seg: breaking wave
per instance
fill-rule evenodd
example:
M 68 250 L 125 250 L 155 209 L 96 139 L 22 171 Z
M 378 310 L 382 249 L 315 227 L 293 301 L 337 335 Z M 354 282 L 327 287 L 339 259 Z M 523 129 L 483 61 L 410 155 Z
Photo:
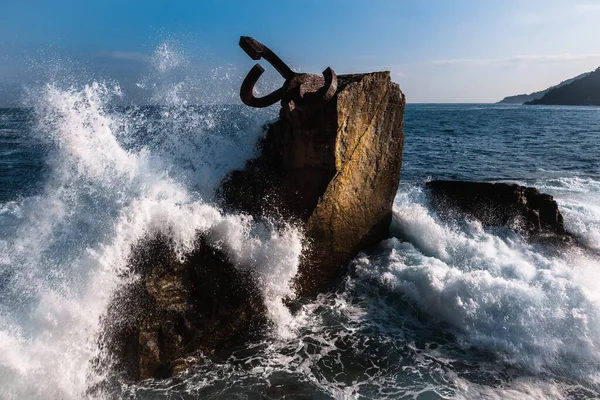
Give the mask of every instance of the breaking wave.
M 325 398 L 480 398 L 551 399 L 599 397 L 600 393 L 600 258 L 600 182 L 597 177 L 538 170 L 533 175 L 519 174 L 523 158 L 529 160 L 530 153 L 506 151 L 512 130 L 490 135 L 480 126 L 486 118 L 496 128 L 494 107 L 482 106 L 483 114 L 470 114 L 469 135 L 454 135 L 462 129 L 462 119 L 450 120 L 457 110 L 477 112 L 466 106 L 434 106 L 439 125 L 426 105 L 412 116 L 423 118 L 419 137 L 408 141 L 405 167 L 414 182 L 403 183 L 396 197 L 390 238 L 358 255 L 348 266 L 348 274 L 332 283 L 329 291 L 298 300 L 293 314 L 283 305 L 282 298 L 293 298 L 290 281 L 296 273 L 302 248 L 302 233 L 293 225 L 260 220 L 244 214 L 226 213 L 215 204 L 215 189 L 224 176 L 254 155 L 254 145 L 262 133 L 261 126 L 274 113 L 221 104 L 237 96 L 230 68 L 216 69 L 196 80 L 187 72 L 193 63 L 169 43 L 160 45 L 149 61 L 151 72 L 137 83 L 153 107 L 126 107 L 127 96 L 115 82 L 90 81 L 86 84 L 65 84 L 65 78 L 29 90 L 24 104 L 32 110 L 34 125 L 23 128 L 25 139 L 40 146 L 44 170 L 34 192 L 0 203 L 0 398 L 81 398 L 87 396 L 141 398 L 167 398 L 193 396 L 200 398 L 288 397 Z M 249 338 L 247 343 L 222 351 L 172 379 L 123 385 L 106 394 L 86 392 L 105 378 L 90 363 L 101 355 L 98 340 L 101 319 L 115 290 L 136 277 L 126 273 L 132 246 L 150 235 L 170 235 L 181 258 L 192 250 L 198 232 L 206 233 L 207 241 L 221 248 L 237 267 L 251 271 L 262 290 L 273 329 L 270 335 Z M 536 176 L 520 183 L 536 187 L 556 197 L 568 227 L 590 251 L 570 247 L 557 252 L 529 242 L 507 228 L 484 229 L 476 220 L 441 221 L 431 207 L 423 184 L 414 181 L 433 165 L 440 174 L 454 163 L 434 140 L 431 152 L 422 157 L 427 132 L 440 125 L 449 131 L 435 139 L 444 143 L 448 136 L 464 161 L 443 177 L 490 176 L 501 168 L 491 162 L 480 175 L 473 171 L 473 154 L 490 159 L 484 148 L 465 149 L 465 145 L 478 147 L 477 134 L 487 135 L 481 146 L 498 145 L 511 168 L 509 176 Z M 537 134 L 516 136 L 527 139 L 522 146 L 528 149 L 530 137 L 541 143 Z M 568 153 L 571 138 L 560 147 L 561 155 Z M 544 120 L 553 110 L 546 108 L 536 121 Z M 566 169 L 577 165 L 561 156 Z M 13 118 L 3 112 L 0 126 Z M 496 136 L 501 144 L 488 142 Z M 553 129 L 564 130 L 557 121 Z M 536 112 L 519 108 L 518 113 Z M 504 121 L 512 129 L 515 121 Z
M 29 93 L 28 104 L 33 107 L 36 123 L 32 133 L 46 145 L 46 180 L 40 194 L 2 205 L 0 215 L 3 231 L 0 239 L 1 287 L 0 326 L 0 398 L 81 398 L 88 387 L 103 379 L 90 368 L 90 361 L 99 355 L 98 338 L 100 320 L 115 289 L 124 283 L 132 246 L 145 237 L 162 233 L 171 237 L 179 254 L 183 257 L 193 249 L 197 232 L 208 233 L 209 242 L 217 243 L 235 265 L 252 271 L 262 291 L 277 332 L 285 333 L 290 316 L 281 299 L 294 296 L 289 282 L 296 272 L 302 245 L 300 232 L 291 225 L 277 228 L 268 221 L 255 221 L 250 215 L 226 214 L 213 203 L 214 188 L 229 170 L 241 167 L 252 154 L 267 115 L 248 112 L 236 106 L 192 106 L 180 100 L 176 93 L 170 93 L 163 105 L 155 107 L 114 107 L 115 99 L 124 96 L 118 86 L 94 81 L 82 88 L 64 87 L 50 83 Z M 165 61 L 155 60 L 158 72 L 164 73 L 174 66 L 172 54 L 160 47 L 157 53 Z

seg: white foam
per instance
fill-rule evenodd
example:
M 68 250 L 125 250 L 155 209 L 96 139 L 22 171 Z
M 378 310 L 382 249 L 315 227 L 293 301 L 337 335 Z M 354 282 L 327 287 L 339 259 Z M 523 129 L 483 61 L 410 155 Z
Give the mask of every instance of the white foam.
M 570 388 L 555 382 L 548 382 L 547 380 L 531 378 L 520 378 L 508 384 L 497 387 L 470 382 L 464 379 L 456 378 L 454 382 L 457 387 L 457 392 L 454 398 L 461 399 L 513 400 L 561 400 L 570 398 L 568 390 L 577 388 Z
M 172 236 L 178 251 L 183 255 L 191 250 L 198 231 L 207 232 L 212 243 L 221 247 L 236 266 L 252 271 L 263 292 L 270 316 L 279 332 L 284 333 L 291 318 L 281 301 L 283 297 L 293 297 L 290 281 L 296 272 L 301 249 L 301 233 L 292 226 L 277 229 L 268 222 L 257 222 L 245 215 L 228 215 L 203 200 L 197 192 L 191 190 L 167 168 L 168 160 L 145 147 L 127 151 L 117 138 L 127 136 L 139 121 L 123 121 L 124 116 L 106 108 L 107 98 L 121 95 L 118 88 L 95 82 L 80 90 L 75 88 L 63 89 L 51 84 L 42 89 L 34 102 L 39 134 L 55 149 L 50 158 L 50 177 L 43 194 L 23 201 L 19 206 L 21 220 L 15 232 L 0 249 L 2 263 L 9 263 L 14 271 L 11 281 L 15 294 L 13 311 L 0 316 L 0 398 L 82 398 L 87 387 L 102 378 L 93 373 L 89 362 L 98 355 L 99 321 L 114 290 L 123 283 L 122 278 L 132 246 L 146 236 L 161 232 Z M 213 187 L 231 165 L 243 165 L 243 158 L 211 170 L 209 161 L 198 161 L 204 166 L 203 173 L 216 175 L 205 188 Z M 251 155 L 252 151 L 229 152 L 230 157 Z M 200 158 L 209 154 L 195 154 Z M 216 152 L 226 152 L 215 147 Z
M 464 346 L 493 351 L 507 362 L 537 373 L 552 371 L 560 375 L 580 378 L 593 382 L 597 377 L 597 369 L 600 365 L 600 312 L 598 273 L 599 259 L 576 252 L 557 256 L 543 253 L 540 248 L 527 244 L 516 235 L 501 229 L 484 231 L 479 224 L 460 222 L 444 225 L 424 203 L 414 202 L 414 196 L 403 203 L 401 195 L 395 209 L 396 227 L 409 238 L 417 237 L 412 243 L 391 239 L 381 244 L 384 255 L 372 258 L 361 258 L 357 260 L 359 274 L 365 279 L 375 280 L 388 289 L 405 295 L 434 317 L 455 327 Z M 411 191 L 422 191 L 411 187 Z
M 600 181 L 592 178 L 576 177 L 569 177 L 537 182 L 534 183 L 540 190 L 555 196 L 565 220 L 567 230 L 580 237 L 587 246 L 600 251 L 600 206 L 597 200 L 600 193 Z

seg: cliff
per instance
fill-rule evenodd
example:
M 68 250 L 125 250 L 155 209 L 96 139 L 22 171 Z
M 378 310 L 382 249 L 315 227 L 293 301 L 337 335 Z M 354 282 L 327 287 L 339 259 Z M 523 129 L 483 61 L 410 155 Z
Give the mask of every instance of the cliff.
M 506 97 L 498 103 L 501 104 L 524 104 L 528 102 L 540 99 L 550 91 L 556 88 L 559 88 L 582 78 L 590 74 L 591 73 L 587 72 L 579 75 L 573 78 L 563 81 L 557 85 L 551 87 L 547 89 L 529 94 L 523 94 L 511 96 Z
M 551 90 L 542 97 L 542 98 L 525 103 L 528 105 L 600 105 L 600 67 L 584 77 L 562 86 Z
M 305 232 L 306 248 L 295 283 L 299 294 L 310 292 L 342 268 L 344 264 L 360 250 L 387 237 L 392 214 L 392 204 L 398 187 L 403 143 L 403 115 L 405 99 L 398 85 L 392 82 L 388 71 L 368 74 L 339 76 L 334 97 L 321 107 L 307 112 L 288 106 L 282 110 L 280 119 L 268 127 L 266 134 L 259 144 L 259 157 L 248 162 L 245 169 L 232 172 L 221 185 L 222 207 L 231 212 L 244 212 L 259 218 L 266 217 L 294 222 Z M 181 262 L 167 237 L 151 237 L 136 246 L 130 261 L 131 272 L 141 277 L 117 293 L 106 317 L 106 329 L 101 342 L 115 361 L 116 368 L 129 380 L 169 377 L 227 345 L 238 336 L 265 322 L 265 308 L 261 293 L 247 272 L 236 269 L 219 250 L 213 248 L 199 235 L 196 250 Z

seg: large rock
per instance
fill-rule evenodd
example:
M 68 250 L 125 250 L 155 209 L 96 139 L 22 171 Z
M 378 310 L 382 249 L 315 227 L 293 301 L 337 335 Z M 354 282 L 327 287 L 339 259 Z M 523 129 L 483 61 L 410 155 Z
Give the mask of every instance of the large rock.
M 149 238 L 136 246 L 130 260 L 131 272 L 142 277 L 117 292 L 106 314 L 104 333 L 99 342 L 112 357 L 109 364 L 119 375 L 127 380 L 138 380 L 169 377 L 210 355 L 217 349 L 227 345 L 238 333 L 264 321 L 264 302 L 249 273 L 238 270 L 230 263 L 222 252 L 212 249 L 200 238 L 194 252 L 182 263 L 176 253 L 170 240 L 164 236 Z M 99 369 L 107 369 L 106 360 L 97 360 Z
M 536 188 L 522 186 L 515 184 L 456 181 L 431 181 L 426 184 L 431 191 L 432 204 L 437 213 L 443 217 L 457 217 L 457 211 L 477 219 L 485 226 L 500 226 L 509 224 L 528 237 L 537 236 L 541 234 L 551 234 L 563 236 L 567 234 L 564 224 L 563 218 L 553 197 L 547 194 L 540 193 Z
M 375 244 L 387 237 L 392 215 L 392 204 L 399 184 L 403 142 L 403 117 L 405 98 L 398 85 L 392 82 L 388 71 L 368 74 L 344 75 L 338 77 L 338 92 L 332 101 L 312 118 L 310 127 L 300 127 L 282 118 L 269 127 L 266 136 L 260 145 L 261 152 L 258 158 L 249 162 L 244 171 L 234 171 L 222 187 L 225 203 L 233 209 L 270 216 L 282 215 L 286 218 L 294 218 L 302 224 L 310 244 L 297 281 L 299 292 L 309 291 L 336 272 L 361 249 Z
M 387 237 L 393 200 L 398 186 L 403 142 L 403 115 L 405 99 L 398 86 L 391 82 L 389 72 L 339 76 L 337 94 L 324 108 L 313 114 L 303 128 L 283 118 L 272 124 L 260 144 L 260 155 L 247 163 L 245 170 L 233 172 L 222 185 L 223 206 L 234 212 L 243 211 L 259 218 L 266 216 L 301 225 L 308 242 L 297 281 L 299 292 L 312 290 L 339 269 L 362 248 L 374 244 Z M 222 253 L 211 249 L 200 236 L 196 250 L 181 263 L 167 237 L 149 238 L 135 248 L 131 261 L 131 270 L 142 278 L 122 289 L 115 297 L 107 314 L 103 343 L 126 378 L 134 380 L 167 377 L 200 360 L 199 354 L 207 355 L 228 344 L 235 336 L 264 321 L 264 307 L 260 292 L 249 275 L 234 268 Z

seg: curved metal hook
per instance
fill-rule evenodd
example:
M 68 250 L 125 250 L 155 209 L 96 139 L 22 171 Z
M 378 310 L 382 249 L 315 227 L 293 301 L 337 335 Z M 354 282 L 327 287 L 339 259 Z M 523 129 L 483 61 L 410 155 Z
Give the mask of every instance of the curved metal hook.
M 267 107 L 274 104 L 282 99 L 284 94 L 284 89 L 283 87 L 263 97 L 255 97 L 253 93 L 253 89 L 261 75 L 265 72 L 264 68 L 258 64 L 255 64 L 242 83 L 240 91 L 240 97 L 243 103 L 249 106 L 259 108 Z
M 258 98 L 254 96 L 253 91 L 255 85 L 260 77 L 265 71 L 263 67 L 256 63 L 243 81 L 240 91 L 240 97 L 243 103 L 249 106 L 260 108 L 269 106 L 282 99 L 285 91 L 285 85 L 281 88 L 265 96 Z M 263 58 L 273 66 L 282 76 L 287 81 L 291 79 L 297 75 L 275 54 L 268 48 L 251 37 L 241 36 L 239 45 L 252 59 L 257 60 Z

